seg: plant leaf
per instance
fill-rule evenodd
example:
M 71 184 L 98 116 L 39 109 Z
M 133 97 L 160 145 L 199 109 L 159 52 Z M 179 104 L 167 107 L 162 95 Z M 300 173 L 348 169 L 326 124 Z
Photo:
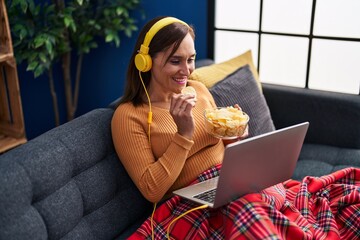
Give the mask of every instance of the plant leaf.
M 45 54 L 42 52 L 40 52 L 39 55 L 40 60 L 44 63 L 47 62 L 48 59 L 47 59 Z
M 45 72 L 45 67 L 41 65 L 37 65 L 39 66 L 35 69 L 34 73 L 34 77 L 36 78 L 43 74 L 44 70 Z
M 66 27 L 69 27 L 71 24 L 73 20 L 70 18 L 72 17 L 66 16 L 64 18 L 64 23 Z
M 124 8 L 122 7 L 117 7 L 116 9 L 116 13 L 119 17 L 123 12 L 124 14 Z
M 34 48 L 36 49 L 42 46 L 43 44 L 44 46 L 45 41 L 44 37 L 41 35 L 37 36 L 34 40 Z
M 113 34 L 110 34 L 106 35 L 105 41 L 108 42 L 110 42 L 114 40 L 114 35 Z
M 25 1 L 20 1 L 20 5 L 23 12 L 24 13 L 26 13 L 28 8 L 28 3 Z
M 32 61 L 34 62 L 31 62 L 28 66 L 26 70 L 28 71 L 32 71 L 40 64 L 36 61 Z
M 53 53 L 53 47 L 52 43 L 48 40 L 45 41 L 46 48 L 50 55 Z

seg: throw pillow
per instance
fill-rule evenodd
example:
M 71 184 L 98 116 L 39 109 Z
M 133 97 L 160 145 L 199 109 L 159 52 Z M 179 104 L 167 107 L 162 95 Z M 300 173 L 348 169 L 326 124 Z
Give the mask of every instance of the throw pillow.
M 209 90 L 213 96 L 218 107 L 227 106 L 232 106 L 237 103 L 242 109 L 242 110 L 248 114 L 250 118 L 249 125 L 249 137 L 257 135 L 275 130 L 268 106 L 264 96 L 257 86 L 257 83 L 253 76 L 252 72 L 249 65 L 245 65 L 216 84 L 211 88 Z
M 216 84 L 216 83 L 220 81 L 230 74 L 234 72 L 239 68 L 248 64 L 257 82 L 259 88 L 262 90 L 257 70 L 253 62 L 252 53 L 250 49 L 248 51 L 238 56 L 221 63 L 213 64 L 209 66 L 201 67 L 194 70 L 190 77 L 190 79 L 196 80 L 201 82 L 209 88 Z

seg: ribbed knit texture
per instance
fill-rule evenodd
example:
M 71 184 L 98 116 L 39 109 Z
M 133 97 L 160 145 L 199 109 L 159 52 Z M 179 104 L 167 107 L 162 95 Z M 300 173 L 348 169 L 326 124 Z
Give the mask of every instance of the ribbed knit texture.
M 177 133 L 177 128 L 168 110 L 152 106 L 153 118 L 151 126 L 151 141 L 149 144 L 147 117 L 149 110 L 149 105 L 144 105 L 135 108 L 131 103 L 121 104 L 115 111 L 112 121 L 112 132 L 114 145 L 120 159 L 130 176 L 146 199 L 152 202 L 158 202 L 167 194 L 192 182 L 199 174 L 222 161 L 224 152 L 224 146 L 222 141 L 209 135 L 204 128 L 204 110 L 215 106 L 213 98 L 206 87 L 201 83 L 189 81 L 189 85 L 193 86 L 196 90 L 198 99 L 195 106 L 192 111 L 196 126 L 192 141 L 183 137 Z

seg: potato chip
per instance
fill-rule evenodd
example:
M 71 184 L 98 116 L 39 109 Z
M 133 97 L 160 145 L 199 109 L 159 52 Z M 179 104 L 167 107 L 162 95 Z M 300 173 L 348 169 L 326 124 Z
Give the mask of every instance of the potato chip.
M 249 120 L 249 116 L 241 110 L 237 108 L 231 107 L 226 107 L 211 109 L 205 109 L 205 126 L 209 133 L 217 137 L 225 138 L 229 138 L 238 137 L 243 135 Z
M 182 91 L 181 90 L 182 94 L 186 95 L 184 94 L 191 94 L 195 96 L 196 99 L 196 91 L 193 87 L 189 86 L 185 87 Z

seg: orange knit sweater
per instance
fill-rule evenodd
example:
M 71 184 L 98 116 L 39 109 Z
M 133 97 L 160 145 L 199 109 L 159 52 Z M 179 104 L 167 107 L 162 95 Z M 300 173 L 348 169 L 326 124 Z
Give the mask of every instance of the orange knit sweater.
M 125 103 L 120 105 L 115 112 L 112 121 L 112 135 L 116 151 L 122 163 L 133 181 L 146 199 L 152 202 L 158 202 L 166 195 L 177 189 L 186 185 L 193 181 L 199 174 L 211 167 L 221 162 L 224 154 L 224 146 L 222 141 L 209 135 L 204 128 L 204 110 L 215 106 L 214 100 L 206 87 L 199 82 L 189 81 L 188 84 L 194 87 L 197 93 L 197 101 L 195 106 L 192 111 L 196 125 L 193 140 L 188 140 L 177 133 L 177 128 L 168 110 L 152 106 L 153 118 L 151 126 L 151 140 L 149 144 L 147 116 L 149 111 L 149 106 L 145 104 L 135 108 L 132 103 Z

